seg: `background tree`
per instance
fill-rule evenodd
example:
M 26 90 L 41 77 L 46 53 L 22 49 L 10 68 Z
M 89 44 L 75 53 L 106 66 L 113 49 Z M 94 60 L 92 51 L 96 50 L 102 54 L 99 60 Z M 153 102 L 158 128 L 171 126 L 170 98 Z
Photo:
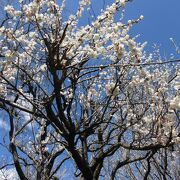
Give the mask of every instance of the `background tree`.
M 12 155 L 12 163 L 6 162 L 0 169 L 8 169 L 8 166 L 14 166 L 20 179 L 24 180 L 29 179 L 60 179 L 65 171 L 73 176 L 86 180 L 107 179 L 178 179 L 180 173 L 178 165 L 179 161 L 179 109 L 180 109 L 178 60 L 172 61 L 165 61 L 157 60 L 143 50 L 146 43 L 141 44 L 136 42 L 136 38 L 130 36 L 129 31 L 133 25 L 139 23 L 143 17 L 123 23 L 124 9 L 128 1 L 122 0 L 117 0 L 109 6 L 94 20 L 87 25 L 81 26 L 79 22 L 83 12 L 91 4 L 91 0 L 80 0 L 77 12 L 64 19 L 65 0 L 58 2 L 54 0 L 43 0 L 26 1 L 20 0 L 16 8 L 10 5 L 5 6 L 6 16 L 0 26 L 0 52 L 2 56 L 0 63 L 0 104 L 1 112 L 5 113 L 10 124 L 9 139 L 9 145 L 8 149 Z M 118 22 L 114 16 L 119 16 Z

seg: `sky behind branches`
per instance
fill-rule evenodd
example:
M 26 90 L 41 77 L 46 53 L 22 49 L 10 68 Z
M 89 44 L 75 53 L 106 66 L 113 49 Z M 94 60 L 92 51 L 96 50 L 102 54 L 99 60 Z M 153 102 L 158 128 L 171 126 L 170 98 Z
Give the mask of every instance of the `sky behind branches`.
M 174 49 L 173 45 L 168 38 L 172 38 L 176 41 L 177 45 L 180 45 L 180 18 L 179 20 L 180 14 L 180 1 L 178 0 L 134 0 L 134 2 L 129 4 L 128 6 L 126 15 L 130 18 L 138 16 L 139 14 L 143 14 L 144 16 L 144 20 L 134 28 L 134 34 L 139 33 L 140 33 L 140 40 L 143 41 L 148 41 L 149 45 L 148 44 L 149 47 L 153 45 L 153 43 L 156 43 L 161 46 L 162 53 L 166 55 L 167 53 L 167 55 L 173 52 L 174 53 Z
M 147 41 L 148 43 L 146 51 L 151 51 L 154 43 L 160 46 L 162 56 L 168 58 L 171 53 L 174 53 L 176 57 L 180 57 L 175 51 L 173 45 L 169 39 L 171 36 L 180 47 L 180 18 L 179 20 L 180 14 L 180 0 L 133 0 L 133 2 L 128 4 L 126 8 L 125 20 L 132 19 L 137 19 L 140 15 L 144 15 L 144 20 L 135 26 L 133 28 L 131 31 L 132 35 L 136 35 L 141 34 L 137 41 Z M 102 9 L 104 5 L 111 4 L 114 0 L 92 0 L 92 6 L 94 11 L 97 16 L 101 8 Z M 6 119 L 4 115 L 0 114 L 0 143 L 3 139 L 3 136 L 8 135 L 8 125 Z M 65 15 L 72 13 L 77 6 L 74 5 L 78 3 L 78 0 L 67 0 L 67 6 Z M 86 24 L 88 21 L 86 16 L 83 20 L 82 24 Z M 0 158 L 4 151 L 0 148 Z
M 150 50 L 154 43 L 160 46 L 162 55 L 167 55 L 168 57 L 170 53 L 175 53 L 174 47 L 169 38 L 173 37 L 175 41 L 180 47 L 180 18 L 179 20 L 180 14 L 180 0 L 133 0 L 133 2 L 129 3 L 126 8 L 125 20 L 132 19 L 137 19 L 140 15 L 144 15 L 144 20 L 142 21 L 131 30 L 132 35 L 136 35 L 140 34 L 138 40 L 142 42 L 147 40 L 148 44 L 147 49 Z M 98 15 L 98 11 L 103 8 L 104 5 L 111 4 L 114 0 L 92 0 L 92 6 L 96 15 Z M 71 13 L 75 12 L 74 8 L 77 8 L 78 0 L 67 0 L 67 4 L 66 11 L 65 15 L 69 15 Z M 88 23 L 87 18 L 82 20 L 84 24 Z M 2 121 L 0 127 L 1 131 L 3 130 Z M 7 125 L 4 125 L 5 129 L 8 130 Z M 1 116 L 0 121 L 1 121 L 5 118 Z
M 173 37 L 175 41 L 180 47 L 180 18 L 179 20 L 180 14 L 180 0 L 134 0 L 126 6 L 125 19 L 126 20 L 139 18 L 140 15 L 144 15 L 144 19 L 131 30 L 132 35 L 136 35 L 140 34 L 138 41 L 142 42 L 147 41 L 148 43 L 146 50 L 148 51 L 152 51 L 152 47 L 155 42 L 159 46 L 160 46 L 162 57 L 167 57 L 167 59 L 172 52 L 177 58 L 180 57 L 175 51 L 175 49 L 172 43 L 169 38 Z M 92 0 L 92 7 L 94 11 L 96 16 L 99 14 L 100 10 L 107 5 L 112 3 L 114 0 Z M 67 16 L 71 13 L 75 12 L 76 7 L 77 9 L 78 0 L 67 0 L 66 6 L 66 12 L 63 16 Z M 8 134 L 7 129 L 8 131 L 8 122 L 5 122 L 5 117 L 1 113 L 0 118 L 0 133 L 1 137 Z M 87 24 L 88 20 L 89 14 L 85 14 L 82 20 L 81 24 Z M 15 5 L 17 1 L 12 1 Z M 2 137 L 0 141 L 2 143 Z
M 154 43 L 160 47 L 162 56 L 169 58 L 169 54 L 174 53 L 175 56 L 178 57 L 177 53 L 175 52 L 173 44 L 168 38 L 173 38 L 180 47 L 180 18 L 179 20 L 180 14 L 180 0 L 134 0 L 126 6 L 125 19 L 126 20 L 139 18 L 140 14 L 144 16 L 144 20 L 140 22 L 140 23 L 133 27 L 131 31 L 132 35 L 140 35 L 138 41 L 142 42 L 147 41 L 148 43 L 147 49 L 149 52 L 152 51 L 152 47 Z M 96 15 L 97 15 L 103 7 L 115 1 L 113 0 L 92 0 L 92 7 Z M 77 4 L 78 0 L 66 0 L 68 1 L 66 9 L 68 14 L 74 11 L 77 6 L 74 4 Z M 83 24 L 89 23 L 88 22 L 87 18 L 82 21 Z M 89 16 L 84 14 L 87 17 Z

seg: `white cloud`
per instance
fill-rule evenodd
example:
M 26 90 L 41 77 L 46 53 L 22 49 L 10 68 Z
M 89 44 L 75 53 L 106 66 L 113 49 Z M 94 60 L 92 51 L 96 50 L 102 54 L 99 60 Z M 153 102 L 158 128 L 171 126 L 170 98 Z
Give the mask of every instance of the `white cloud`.
M 8 180 L 6 179 L 11 180 L 20 180 L 15 169 L 13 168 L 9 168 L 11 169 L 4 169 L 0 171 L 0 180 Z
M 9 126 L 7 122 L 0 118 L 0 129 L 3 129 L 7 131 L 9 130 Z

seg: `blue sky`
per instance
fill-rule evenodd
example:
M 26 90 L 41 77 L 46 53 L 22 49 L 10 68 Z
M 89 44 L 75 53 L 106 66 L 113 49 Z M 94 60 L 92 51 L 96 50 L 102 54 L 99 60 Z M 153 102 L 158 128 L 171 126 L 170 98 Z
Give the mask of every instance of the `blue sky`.
M 179 20 L 180 14 L 180 0 L 134 0 L 133 2 L 128 4 L 126 10 L 125 19 L 137 19 L 140 15 L 144 15 L 144 20 L 133 28 L 131 32 L 133 36 L 134 35 L 141 34 L 137 41 L 148 41 L 147 51 L 152 50 L 153 42 L 160 46 L 162 56 L 167 55 L 167 58 L 170 53 L 174 53 L 176 57 L 180 57 L 175 51 L 173 46 L 169 39 L 169 38 L 173 37 L 178 45 L 180 46 L 180 18 Z M 8 128 L 7 124 L 2 122 L 4 116 L 0 113 L 0 142 L 2 142 L 3 135 L 8 134 L 7 130 Z M 96 11 L 96 9 L 101 9 L 103 5 L 103 0 L 93 0 L 93 7 Z M 75 1 L 77 4 L 78 0 L 68 0 L 67 9 L 73 12 Z M 106 4 L 110 4 L 113 0 L 105 0 Z M 0 145 L 0 157 L 3 151 Z
M 174 47 L 170 41 L 169 38 L 174 38 L 176 42 L 180 45 L 180 18 L 179 20 L 180 14 L 180 0 L 133 0 L 133 2 L 129 3 L 128 4 L 126 8 L 126 13 L 125 17 L 127 20 L 130 19 L 138 18 L 141 14 L 144 15 L 144 19 L 139 24 L 134 26 L 133 30 L 131 32 L 135 35 L 140 34 L 139 41 L 147 41 L 148 43 L 147 49 L 152 50 L 151 46 L 152 47 L 154 43 L 155 43 L 160 46 L 162 55 L 162 57 L 165 53 L 167 56 L 171 53 L 175 53 L 174 48 Z M 107 0 L 108 3 L 109 0 Z
M 138 41 L 142 42 L 147 41 L 148 45 L 146 49 L 148 52 L 152 51 L 152 47 L 155 42 L 160 48 L 162 56 L 169 56 L 172 52 L 177 58 L 178 56 L 176 52 L 175 53 L 174 47 L 172 43 L 168 38 L 173 38 L 180 47 L 180 19 L 179 21 L 180 13 L 180 0 L 133 0 L 132 2 L 128 3 L 126 7 L 125 20 L 133 19 L 137 19 L 140 15 L 144 15 L 144 20 L 139 23 L 140 24 L 135 25 L 131 31 L 132 35 L 140 34 Z M 115 0 L 92 0 L 92 6 L 97 15 L 99 14 L 96 12 L 103 8 L 103 4 L 111 4 Z M 68 0 L 67 7 L 67 14 L 74 11 L 77 6 L 78 0 Z M 85 20 L 83 17 L 83 24 L 87 22 L 87 17 Z
M 170 37 L 174 38 L 176 42 L 180 45 L 180 19 L 179 21 L 180 13 L 180 1 L 178 0 L 134 0 L 133 2 L 128 4 L 126 15 L 130 18 L 136 17 L 143 13 L 144 17 L 144 20 L 139 24 L 135 27 L 133 32 L 134 34 L 138 33 L 142 36 L 139 39 L 142 41 L 148 41 L 148 47 L 152 46 L 154 42 L 161 46 L 162 53 L 168 54 L 172 52 L 174 53 L 174 48 L 172 44 L 169 40 Z

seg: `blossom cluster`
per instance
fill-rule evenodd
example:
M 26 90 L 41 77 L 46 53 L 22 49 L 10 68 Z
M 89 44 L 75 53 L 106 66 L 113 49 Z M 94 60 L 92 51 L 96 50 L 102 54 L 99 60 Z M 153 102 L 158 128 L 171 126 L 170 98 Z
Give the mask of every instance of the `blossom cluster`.
M 177 113 L 180 108 L 179 80 L 180 74 L 174 71 L 174 79 L 169 79 L 173 72 L 168 69 L 166 65 L 158 66 L 142 66 L 153 61 L 153 56 L 147 54 L 144 50 L 147 43 L 138 43 L 136 38 L 131 37 L 129 32 L 134 25 L 142 20 L 144 16 L 140 15 L 136 20 L 130 20 L 125 22 L 121 19 L 117 22 L 118 10 L 124 10 L 127 0 L 117 0 L 102 11 L 100 15 L 87 25 L 80 26 L 78 22 L 83 13 L 92 2 L 89 0 L 83 0 L 79 1 L 79 7 L 75 15 L 70 15 L 67 20 L 63 20 L 63 11 L 65 8 L 65 0 L 60 4 L 53 0 L 34 0 L 29 3 L 20 0 L 20 11 L 9 5 L 5 7 L 5 11 L 12 17 L 8 19 L 6 24 L 0 28 L 0 53 L 5 57 L 0 63 L 1 72 L 0 77 L 0 96 L 5 96 L 4 98 L 10 100 L 14 97 L 23 97 L 23 103 L 19 104 L 23 106 L 31 101 L 30 110 L 48 103 L 58 92 L 54 93 L 55 85 L 59 86 L 59 95 L 63 103 L 64 109 L 64 114 L 67 119 L 71 116 L 77 127 L 81 130 L 85 125 L 81 122 L 80 117 L 82 117 L 86 120 L 88 125 L 98 122 L 101 116 L 104 124 L 112 120 L 108 130 L 117 126 L 128 130 L 127 134 L 134 133 L 134 137 L 129 138 L 124 137 L 124 142 L 130 143 L 147 145 L 159 143 L 164 145 L 169 141 L 169 137 L 172 137 L 171 142 L 179 142 L 179 138 L 177 124 Z M 37 134 L 36 139 L 38 141 L 44 131 L 44 123 Z M 48 137 L 41 144 L 45 145 L 53 141 L 48 133 Z M 38 90 L 38 96 L 26 94 L 33 89 Z M 32 153 L 42 147 L 38 146 L 33 148 Z M 72 112 L 68 112 L 68 106 L 72 105 Z M 53 111 L 59 108 L 54 104 Z M 45 96 L 49 98 L 47 102 L 44 102 Z M 58 77 L 55 82 L 53 75 Z M 86 112 L 83 116 L 80 112 Z M 28 150 L 33 146 L 29 145 Z

